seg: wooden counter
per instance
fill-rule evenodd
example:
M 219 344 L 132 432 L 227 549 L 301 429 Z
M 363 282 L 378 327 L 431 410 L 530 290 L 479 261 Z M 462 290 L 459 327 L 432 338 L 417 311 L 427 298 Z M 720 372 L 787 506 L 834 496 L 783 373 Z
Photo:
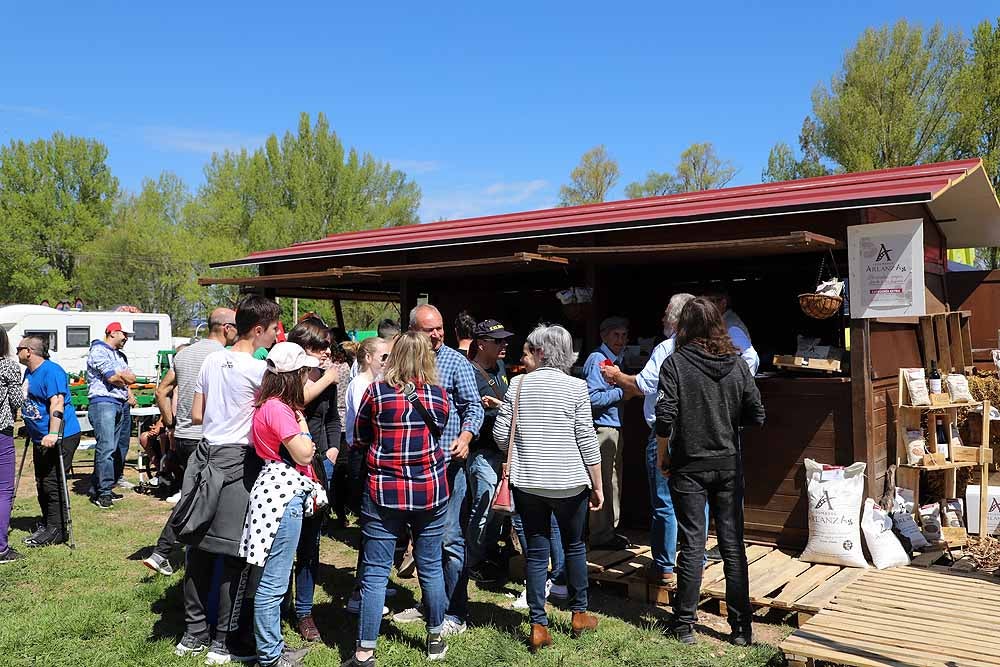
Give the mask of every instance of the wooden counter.
M 767 415 L 767 422 L 763 428 L 748 429 L 743 440 L 744 466 L 746 485 L 746 538 L 783 546 L 802 547 L 807 540 L 808 532 L 803 459 L 808 457 L 824 463 L 848 465 L 852 462 L 851 382 L 847 377 L 773 376 L 756 378 Z M 649 501 L 644 452 L 649 433 L 642 416 L 642 400 L 635 399 L 628 402 L 624 410 L 625 471 L 622 526 L 649 528 Z

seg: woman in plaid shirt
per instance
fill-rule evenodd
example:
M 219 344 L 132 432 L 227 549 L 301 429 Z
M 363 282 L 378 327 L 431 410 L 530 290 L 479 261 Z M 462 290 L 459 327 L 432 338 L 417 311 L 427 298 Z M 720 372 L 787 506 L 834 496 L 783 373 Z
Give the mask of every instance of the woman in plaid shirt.
M 410 528 L 413 537 L 415 558 L 427 620 L 427 656 L 432 660 L 444 658 L 447 648 L 441 634 L 446 603 L 441 558 L 442 542 L 449 491 L 446 474 L 445 456 L 440 443 L 440 434 L 448 418 L 449 404 L 444 389 L 437 385 L 436 364 L 429 337 L 422 332 L 407 332 L 399 337 L 388 359 L 383 380 L 371 384 L 365 392 L 356 418 L 353 447 L 363 449 L 368 473 L 366 492 L 362 499 L 363 572 L 361 581 L 362 599 L 357 648 L 354 655 L 343 663 L 344 667 L 374 667 L 374 652 L 381 622 L 386 588 L 397 540 Z

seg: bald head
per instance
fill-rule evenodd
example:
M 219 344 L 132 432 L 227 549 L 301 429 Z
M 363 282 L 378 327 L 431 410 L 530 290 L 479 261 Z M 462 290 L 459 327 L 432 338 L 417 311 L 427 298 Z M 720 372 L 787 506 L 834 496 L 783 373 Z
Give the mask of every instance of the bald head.
M 233 344 L 237 338 L 237 331 L 235 321 L 236 314 L 235 310 L 224 307 L 220 307 L 213 310 L 209 317 L 209 337 L 218 340 L 224 344 L 229 345 Z
M 442 346 L 444 339 L 443 319 L 439 310 L 434 306 L 430 304 L 425 304 L 417 306 L 410 311 L 410 330 L 426 333 L 431 339 L 433 349 L 436 351 Z

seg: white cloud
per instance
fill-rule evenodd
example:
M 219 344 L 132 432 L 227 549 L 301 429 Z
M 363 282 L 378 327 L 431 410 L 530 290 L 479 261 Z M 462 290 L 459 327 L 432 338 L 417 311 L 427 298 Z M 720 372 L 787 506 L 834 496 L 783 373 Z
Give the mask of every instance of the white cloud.
M 405 172 L 409 175 L 424 174 L 439 171 L 443 166 L 439 161 L 431 160 L 394 159 L 388 158 L 384 160 L 394 168 Z
M 9 114 L 19 116 L 27 116 L 51 118 L 55 118 L 67 120 L 75 118 L 74 117 L 59 110 L 41 107 L 37 107 L 24 105 L 18 105 L 0 104 L 0 114 Z
M 166 151 L 209 155 L 226 151 L 238 151 L 242 148 L 254 149 L 263 145 L 266 139 L 264 136 L 248 135 L 230 131 L 206 130 L 172 127 L 152 126 L 141 129 L 143 140 L 155 148 Z
M 431 193 L 424 196 L 420 212 L 422 221 L 429 222 L 445 218 L 450 220 L 508 213 L 518 211 L 553 206 L 554 194 L 547 192 L 549 183 L 542 179 L 523 181 L 497 182 L 481 188 L 458 190 L 437 194 Z

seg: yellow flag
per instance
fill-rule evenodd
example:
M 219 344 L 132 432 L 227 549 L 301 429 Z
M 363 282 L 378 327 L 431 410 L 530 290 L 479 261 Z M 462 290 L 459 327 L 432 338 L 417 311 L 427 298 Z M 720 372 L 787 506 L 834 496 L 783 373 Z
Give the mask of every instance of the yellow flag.
M 971 266 L 975 266 L 975 248 L 966 248 L 962 249 L 948 249 L 948 259 L 957 262 Z

